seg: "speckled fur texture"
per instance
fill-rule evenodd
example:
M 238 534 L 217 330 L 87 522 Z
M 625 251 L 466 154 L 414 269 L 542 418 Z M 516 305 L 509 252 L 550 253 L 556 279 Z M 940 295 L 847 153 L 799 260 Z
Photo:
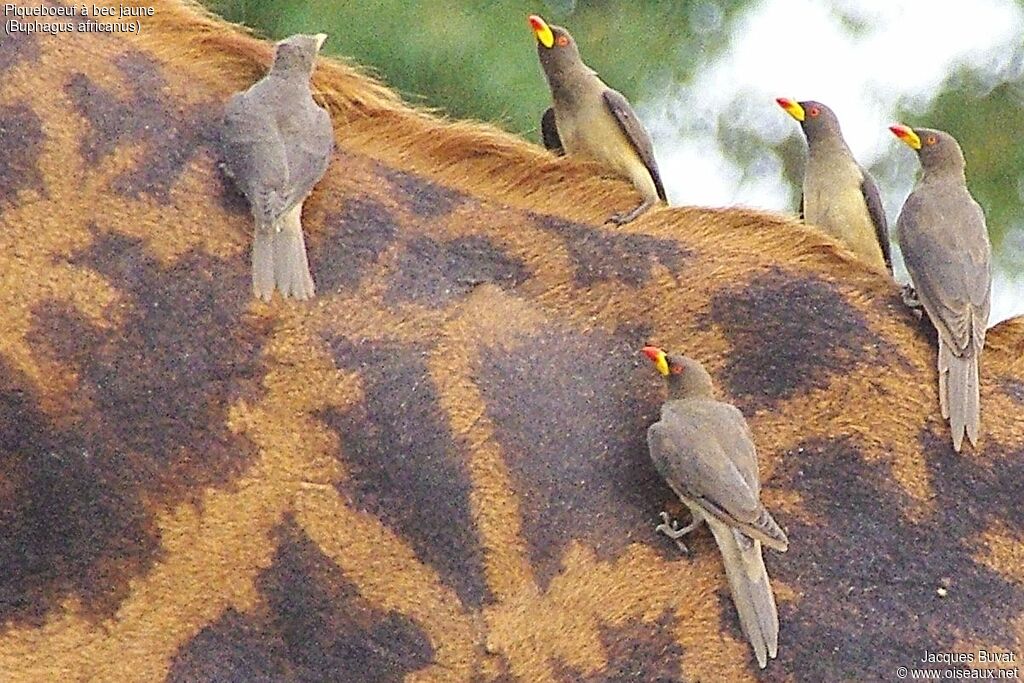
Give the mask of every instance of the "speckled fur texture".
M 1003 650 L 1023 656 L 1024 620 L 1024 320 L 991 329 L 982 364 L 981 448 L 954 455 L 936 398 L 934 337 L 903 309 L 896 286 L 818 232 L 785 217 L 743 209 L 659 208 L 623 229 L 600 226 L 606 215 L 637 203 L 631 186 L 479 123 L 447 121 L 409 108 L 388 90 L 340 61 L 321 58 L 313 81 L 318 99 L 332 111 L 338 147 L 326 176 L 306 203 L 303 221 L 319 298 L 309 303 L 251 301 L 249 290 L 250 219 L 245 204 L 217 167 L 216 124 L 225 100 L 263 74 L 273 48 L 187 4 L 167 1 L 139 35 L 16 36 L 0 42 L 0 274 L 0 670 L 5 681 L 493 681 L 777 681 L 886 680 L 924 652 Z M 649 341 L 702 360 L 723 397 L 745 410 L 759 448 L 764 501 L 792 540 L 787 554 L 765 553 L 780 610 L 779 657 L 759 674 L 729 599 L 721 561 L 707 530 L 696 531 L 688 558 L 654 530 L 660 510 L 683 511 L 648 459 L 644 435 L 661 402 L 662 380 L 636 351 Z

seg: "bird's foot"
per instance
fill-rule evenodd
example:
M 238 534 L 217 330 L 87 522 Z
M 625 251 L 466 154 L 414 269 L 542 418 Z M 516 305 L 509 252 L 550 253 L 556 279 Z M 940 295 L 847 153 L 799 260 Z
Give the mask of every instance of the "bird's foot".
M 671 539 L 675 541 L 680 550 L 685 554 L 689 555 L 690 551 L 682 540 L 682 537 L 694 530 L 702 521 L 698 518 L 694 518 L 687 527 L 680 528 L 678 521 L 672 520 L 667 512 L 663 511 L 659 514 L 663 522 L 655 527 L 655 531 L 662 533 Z
M 920 301 L 912 284 L 906 284 L 901 289 L 901 299 L 906 306 L 912 310 L 910 311 L 920 319 L 923 314 L 923 306 Z
M 606 220 L 605 224 L 623 225 L 631 222 L 654 206 L 656 202 L 650 201 L 644 201 L 632 210 L 615 213 Z

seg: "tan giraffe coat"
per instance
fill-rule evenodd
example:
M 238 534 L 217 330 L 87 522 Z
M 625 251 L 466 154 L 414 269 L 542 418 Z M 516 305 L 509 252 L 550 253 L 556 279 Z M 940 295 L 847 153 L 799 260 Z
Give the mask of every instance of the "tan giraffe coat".
M 319 298 L 306 304 L 252 301 L 248 284 L 249 215 L 218 168 L 213 135 L 223 102 L 264 73 L 272 49 L 185 4 L 164 2 L 140 34 L 7 35 L 0 46 L 0 312 L 0 678 L 6 681 L 387 680 L 752 680 L 758 675 L 728 597 L 722 564 L 706 529 L 695 534 L 689 559 L 653 530 L 660 509 L 682 510 L 647 458 L 644 436 L 661 400 L 662 381 L 636 351 L 647 341 L 693 354 L 708 366 L 723 397 L 745 410 L 760 451 L 762 498 L 792 540 L 787 554 L 765 554 L 781 612 L 779 656 L 760 676 L 767 680 L 883 680 L 929 651 L 1002 650 L 1024 657 L 1024 320 L 991 329 L 982 366 L 983 437 L 980 450 L 954 455 L 937 406 L 933 340 L 901 305 L 897 290 L 828 238 L 787 218 L 749 210 L 661 209 L 622 229 L 600 228 L 603 217 L 636 203 L 631 187 L 484 125 L 441 120 L 413 110 L 352 67 L 325 59 L 315 73 L 317 96 L 332 112 L 338 148 L 324 180 L 306 203 L 304 222 Z

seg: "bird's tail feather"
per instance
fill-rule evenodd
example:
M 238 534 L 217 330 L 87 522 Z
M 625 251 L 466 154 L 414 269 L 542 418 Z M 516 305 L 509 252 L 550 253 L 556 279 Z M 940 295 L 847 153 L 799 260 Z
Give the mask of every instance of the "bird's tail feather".
M 714 534 L 722 556 L 733 600 L 738 613 L 742 630 L 753 647 L 759 666 L 765 668 L 768 658 L 775 658 L 777 654 L 779 624 L 776 604 L 763 559 L 761 542 L 750 538 L 719 521 L 708 517 L 708 524 Z
M 291 296 L 300 300 L 305 300 L 313 297 L 315 292 L 314 282 L 310 274 L 301 222 L 301 203 L 282 217 L 281 229 L 273 236 L 273 277 L 277 287 L 284 297 Z
M 978 365 L 978 354 L 971 347 L 961 356 L 955 356 L 947 345 L 940 342 L 938 365 L 941 379 L 944 367 L 948 373 L 945 386 L 947 397 L 948 417 L 955 451 L 960 452 L 965 431 L 973 446 L 977 444 L 980 428 L 980 407 Z
M 254 296 L 268 302 L 271 298 L 274 290 L 274 262 L 273 257 L 275 236 L 272 228 L 257 226 L 255 231 L 252 252 L 252 284 Z

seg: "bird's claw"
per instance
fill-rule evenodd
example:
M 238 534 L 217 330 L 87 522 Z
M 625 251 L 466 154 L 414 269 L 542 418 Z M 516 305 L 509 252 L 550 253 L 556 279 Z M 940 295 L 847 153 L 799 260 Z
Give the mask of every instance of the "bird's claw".
M 920 319 L 923 314 L 923 306 L 920 301 L 912 284 L 905 284 L 901 289 L 901 299 L 906 306 L 912 310 L 910 311 Z
M 664 522 L 655 527 L 655 531 L 662 533 L 673 540 L 683 553 L 689 555 L 690 553 L 689 549 L 681 539 L 687 533 L 692 530 L 692 526 L 680 530 L 678 521 L 672 520 L 666 511 L 663 511 L 658 514 Z

